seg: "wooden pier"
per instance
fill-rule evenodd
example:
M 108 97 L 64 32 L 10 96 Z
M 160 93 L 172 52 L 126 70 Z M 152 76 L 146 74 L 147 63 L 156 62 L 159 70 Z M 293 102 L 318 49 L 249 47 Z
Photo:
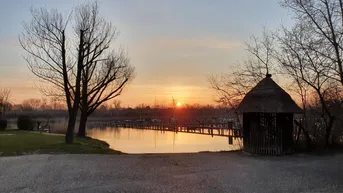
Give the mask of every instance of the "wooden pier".
M 228 137 L 241 138 L 243 135 L 240 129 L 232 129 L 232 124 L 228 123 L 215 123 L 207 124 L 185 123 L 176 124 L 168 123 L 164 124 L 163 122 L 159 123 L 143 122 L 128 122 L 108 121 L 104 121 L 94 122 L 88 122 L 88 126 L 93 127 L 120 127 L 127 128 L 144 129 L 149 130 L 170 131 L 175 132 L 199 134 L 204 135 L 219 136 Z

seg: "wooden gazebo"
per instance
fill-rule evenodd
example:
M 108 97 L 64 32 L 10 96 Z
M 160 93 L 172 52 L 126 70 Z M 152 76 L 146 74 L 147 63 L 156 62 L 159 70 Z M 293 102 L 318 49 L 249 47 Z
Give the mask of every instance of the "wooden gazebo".
M 243 116 L 243 145 L 244 151 L 254 154 L 282 155 L 283 154 L 292 152 L 293 140 L 293 114 L 302 112 L 298 105 L 293 101 L 289 94 L 273 81 L 270 74 L 267 74 L 267 76 L 257 84 L 254 88 L 249 91 L 238 106 L 238 110 Z

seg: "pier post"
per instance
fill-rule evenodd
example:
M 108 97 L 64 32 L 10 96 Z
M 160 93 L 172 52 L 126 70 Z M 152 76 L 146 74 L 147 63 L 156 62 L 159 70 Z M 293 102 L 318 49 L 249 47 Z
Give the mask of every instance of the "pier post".
M 228 137 L 229 143 L 231 146 L 233 143 L 233 137 L 231 136 Z

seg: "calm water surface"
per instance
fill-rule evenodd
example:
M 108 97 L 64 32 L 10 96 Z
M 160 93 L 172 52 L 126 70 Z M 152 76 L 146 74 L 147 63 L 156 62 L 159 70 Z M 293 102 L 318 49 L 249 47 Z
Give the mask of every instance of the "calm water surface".
M 110 148 L 127 153 L 181 153 L 205 151 L 227 151 L 240 149 L 240 139 L 233 139 L 233 145 L 229 145 L 229 141 L 227 137 L 204 135 L 188 133 L 177 133 L 169 131 L 164 131 L 148 130 L 129 128 L 117 128 L 108 127 L 104 128 L 89 128 L 86 134 L 90 137 L 105 141 L 110 145 Z
M 110 148 L 127 153 L 183 153 L 205 151 L 227 151 L 240 149 L 241 140 L 237 139 L 233 139 L 233 145 L 230 145 L 227 137 L 214 136 L 208 135 L 203 135 L 191 133 L 177 133 L 168 131 L 147 130 L 128 128 L 105 127 L 107 128 L 87 128 L 87 135 L 93 138 L 105 141 L 110 145 Z M 67 126 L 67 119 L 54 119 L 50 124 L 52 132 L 64 133 Z M 16 119 L 10 120 L 10 127 L 16 128 Z M 75 128 L 77 132 L 78 123 Z M 218 131 L 214 132 L 218 134 Z

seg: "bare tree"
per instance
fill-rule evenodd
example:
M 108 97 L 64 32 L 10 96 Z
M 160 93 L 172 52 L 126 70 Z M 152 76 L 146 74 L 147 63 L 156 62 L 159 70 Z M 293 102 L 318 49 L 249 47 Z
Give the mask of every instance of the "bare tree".
M 248 42 L 246 42 L 246 51 L 252 55 L 250 59 L 246 61 L 245 68 L 239 75 L 243 75 L 245 77 L 249 77 L 250 82 L 252 78 L 254 82 L 257 82 L 264 78 L 268 74 L 272 71 L 277 74 L 276 64 L 273 55 L 275 43 L 275 37 L 273 33 L 265 28 L 264 27 L 263 32 L 261 37 L 252 36 Z
M 327 92 L 330 91 L 332 97 L 332 87 L 342 88 L 343 82 L 343 69 L 342 65 L 343 59 L 343 0 L 283 0 L 282 5 L 294 12 L 295 23 L 294 27 L 290 30 L 283 29 L 283 35 L 281 43 L 282 47 L 283 59 L 282 65 L 298 83 L 308 86 L 309 90 L 313 90 L 318 103 L 311 107 L 310 111 L 306 110 L 307 105 L 304 105 L 305 121 L 309 113 L 316 109 L 316 105 L 320 106 L 320 110 L 317 115 L 319 116 L 324 124 L 319 124 L 325 128 L 325 144 L 328 146 L 332 137 L 332 131 L 339 116 L 338 110 L 331 107 L 332 99 L 327 100 Z M 309 126 L 304 126 L 309 130 L 314 130 Z M 306 123 L 315 120 L 307 119 Z M 333 81 L 337 81 L 340 85 L 335 84 Z M 334 96 L 339 98 L 339 94 Z M 336 100 L 334 104 L 339 104 Z M 316 119 L 315 122 L 321 122 Z M 340 108 L 340 105 L 335 106 Z
M 0 115 L 1 120 L 4 120 L 6 116 L 6 113 L 9 108 L 10 104 L 9 99 L 11 94 L 11 90 L 7 89 L 0 89 L 0 113 L 1 117 Z
M 71 14 L 65 19 L 61 13 L 54 9 L 49 11 L 49 10 L 43 8 L 39 9 L 31 9 L 32 21 L 24 24 L 24 31 L 19 38 L 20 43 L 23 49 L 27 52 L 26 59 L 28 66 L 32 73 L 42 80 L 60 91 L 65 97 L 69 115 L 68 126 L 65 141 L 69 144 L 73 142 L 74 129 L 80 100 L 81 73 L 85 54 L 84 32 L 88 29 L 82 28 L 85 26 L 75 24 L 75 27 L 78 44 L 75 54 L 67 49 L 68 42 L 66 36 L 66 31 L 68 23 L 71 18 L 72 14 Z
M 22 106 L 23 110 L 30 110 L 32 111 L 40 109 L 42 105 L 42 101 L 40 99 L 30 98 L 32 99 L 27 99 L 22 102 Z
M 112 105 L 113 103 L 112 107 L 115 109 L 117 109 L 121 108 L 121 101 L 119 100 L 113 100 Z
M 237 122 L 240 123 L 239 118 L 239 114 L 236 110 L 237 106 L 250 89 L 254 86 L 268 74 L 269 74 L 271 70 L 276 70 L 276 64 L 273 57 L 273 47 L 275 39 L 269 32 L 265 29 L 261 38 L 253 36 L 251 37 L 250 41 L 246 43 L 246 49 L 249 54 L 249 59 L 245 61 L 243 65 L 238 65 L 237 70 L 230 73 L 229 74 L 213 75 L 208 78 L 209 83 L 211 88 L 215 93 L 217 97 L 216 102 L 217 102 L 226 106 L 233 110 L 236 116 Z
M 49 104 L 53 110 L 61 110 L 66 109 L 66 105 L 60 101 L 58 97 L 51 97 L 49 103 Z
M 281 4 L 294 12 L 295 24 L 290 30 L 283 28 L 281 34 L 271 33 L 264 31 L 262 39 L 254 37 L 247 44 L 247 50 L 253 57 L 245 63 L 242 68 L 228 75 L 213 77 L 210 78 L 211 87 L 219 94 L 221 101 L 225 101 L 230 106 L 234 108 L 237 103 L 243 96 L 251 85 L 249 83 L 254 83 L 253 85 L 264 76 L 263 72 L 270 73 L 271 70 L 279 75 L 285 80 L 290 80 L 293 90 L 300 96 L 304 113 L 304 123 L 298 125 L 302 126 L 304 134 L 309 143 L 312 139 L 318 140 L 318 130 L 324 131 L 324 137 L 326 146 L 330 144 L 330 139 L 334 140 L 332 135 L 335 124 L 340 119 L 341 103 L 341 93 L 343 82 L 343 71 L 342 67 L 343 57 L 343 0 L 283 0 Z
M 280 42 L 280 49 L 279 54 L 277 57 L 282 69 L 297 83 L 300 92 L 304 92 L 304 88 L 311 89 L 315 93 L 319 100 L 322 113 L 320 115 L 324 123 L 326 135 L 325 136 L 326 145 L 329 145 L 332 129 L 335 120 L 335 116 L 328 106 L 327 101 L 325 98 L 325 92 L 331 85 L 330 81 L 332 76 L 332 62 L 328 57 L 324 57 L 317 51 L 322 49 L 322 42 L 319 42 L 315 39 L 311 38 L 313 34 L 306 24 L 297 24 L 291 30 L 283 29 L 283 34 L 278 38 Z M 305 104 L 302 105 L 306 107 Z
M 335 121 L 332 129 L 331 142 L 332 145 L 335 145 L 341 142 L 341 138 L 343 135 L 343 127 L 342 129 L 343 118 L 342 114 L 343 108 L 343 88 L 339 83 L 335 81 L 331 81 L 328 86 L 324 92 L 324 98 L 326 102 L 329 109 L 335 117 Z
M 250 85 L 246 85 L 241 83 L 240 78 L 241 80 L 241 77 L 237 77 L 235 73 L 234 73 L 229 74 L 213 75 L 208 77 L 208 80 L 210 84 L 211 89 L 215 92 L 217 99 L 216 97 L 216 102 L 224 105 L 228 107 L 233 109 L 235 111 L 237 106 L 244 96 L 248 91 L 251 88 Z
M 283 0 L 281 5 L 293 11 L 295 17 L 296 25 L 300 25 L 309 34 L 308 38 L 310 38 L 313 44 L 311 47 L 307 47 L 308 50 L 318 55 L 317 57 L 325 58 L 327 62 L 333 64 L 326 67 L 332 68 L 323 76 L 327 76 L 331 79 L 338 80 L 343 86 L 343 68 L 342 66 L 343 58 L 343 5 L 342 0 Z M 312 46 L 316 44 L 319 46 Z
M 83 63 L 82 78 L 82 88 L 80 108 L 81 112 L 80 123 L 78 132 L 78 136 L 84 137 L 86 134 L 86 126 L 87 118 L 100 106 L 106 102 L 120 95 L 125 86 L 133 79 L 134 68 L 131 66 L 128 58 L 122 50 L 115 52 L 110 49 L 113 42 L 118 35 L 118 32 L 112 28 L 111 23 L 104 20 L 99 14 L 99 8 L 97 3 L 91 3 L 80 7 L 76 11 L 76 18 L 80 26 L 86 29 L 84 33 L 84 41 L 86 45 L 85 50 L 85 59 Z
M 331 91 L 333 86 L 340 88 L 343 84 L 342 55 L 343 48 L 342 44 L 343 26 L 343 9 L 342 0 L 283 0 L 282 5 L 294 12 L 295 24 L 290 30 L 283 28 L 281 36 L 278 36 L 278 46 L 276 56 L 281 65 L 281 70 L 285 72 L 286 76 L 292 79 L 298 94 L 300 94 L 304 111 L 304 125 L 298 125 L 303 128 L 307 141 L 310 141 L 310 131 L 312 134 L 312 138 L 317 139 L 318 124 L 325 129 L 325 144 L 329 146 L 332 135 L 332 131 L 338 116 L 338 111 L 333 109 L 330 105 L 332 100 L 328 100 L 326 96 L 328 91 Z M 308 103 L 309 96 L 312 96 L 312 104 Z M 316 115 L 320 120 L 312 115 L 314 111 L 318 111 Z M 335 84 L 333 81 L 338 81 L 340 85 Z

